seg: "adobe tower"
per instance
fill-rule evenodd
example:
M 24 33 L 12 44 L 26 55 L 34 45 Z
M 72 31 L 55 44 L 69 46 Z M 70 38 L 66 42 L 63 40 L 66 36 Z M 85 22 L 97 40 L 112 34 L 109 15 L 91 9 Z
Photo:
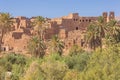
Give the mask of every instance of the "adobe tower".
M 109 21 L 108 20 L 108 13 L 107 12 L 103 12 L 103 17 L 105 22 Z
M 115 19 L 115 15 L 114 12 L 110 12 L 109 15 L 109 21 Z

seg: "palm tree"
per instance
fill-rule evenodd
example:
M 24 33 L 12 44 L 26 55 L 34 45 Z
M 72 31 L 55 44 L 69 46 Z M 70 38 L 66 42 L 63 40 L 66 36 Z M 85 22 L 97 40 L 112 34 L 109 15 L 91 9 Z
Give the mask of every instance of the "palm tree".
M 34 29 L 38 37 L 38 38 L 43 40 L 45 35 L 45 31 L 48 27 L 47 19 L 46 21 L 45 18 L 41 17 L 43 16 L 39 16 L 37 17 L 36 17 L 33 23 L 34 27 Z
M 32 54 L 33 55 L 36 54 L 37 50 L 37 45 L 38 47 L 37 43 L 38 45 L 38 38 L 36 37 L 32 37 L 29 42 L 28 47 L 29 50 Z M 36 56 L 37 55 L 35 55 L 35 56 Z
M 46 45 L 45 44 L 42 40 L 39 40 L 37 36 L 35 36 L 31 38 L 28 45 L 28 48 L 31 54 L 36 57 L 43 57 L 45 54 Z
M 107 35 L 107 39 L 110 43 L 113 42 L 111 43 L 116 43 L 120 42 L 120 26 L 117 25 L 117 21 L 116 20 L 112 20 L 108 22 L 107 29 L 107 33 L 106 37 Z
M 105 19 L 101 16 L 99 17 L 98 18 L 98 19 L 96 23 L 98 27 L 99 34 L 101 37 L 101 38 L 105 37 L 106 24 Z
M 33 23 L 34 27 L 34 30 L 36 33 L 35 37 L 32 37 L 29 43 L 28 47 L 30 50 L 30 52 L 31 50 L 34 55 L 35 53 L 36 58 L 38 56 L 39 57 L 43 57 L 45 54 L 46 46 L 44 41 L 45 31 L 47 28 L 48 27 L 47 22 L 48 21 L 44 20 L 46 19 L 40 16 L 36 17 Z M 32 50 L 32 48 L 33 48 L 33 49 Z
M 99 45 L 102 52 L 103 40 L 101 40 L 105 37 L 106 27 L 106 23 L 105 19 L 101 16 L 99 17 L 98 18 L 98 19 L 96 23 L 97 27 L 98 38 L 100 42 L 100 45 Z
M 97 32 L 96 28 L 97 30 L 95 23 L 92 22 L 92 24 L 91 22 L 87 29 L 86 38 L 85 39 L 87 45 L 88 43 L 90 48 L 95 50 L 96 48 L 98 35 Z
M 63 50 L 64 46 L 63 42 L 61 41 L 60 40 L 56 34 L 55 36 L 53 36 L 50 42 L 50 46 L 49 46 L 51 49 L 52 53 L 56 53 L 55 52 L 61 55 L 62 55 Z
M 97 46 L 100 46 L 101 52 L 102 50 L 102 38 L 106 37 L 105 36 L 105 34 L 106 26 L 105 28 L 106 24 L 103 17 L 100 16 L 97 21 L 90 23 L 90 24 L 87 29 L 87 35 L 86 42 L 89 43 L 91 48 L 95 50 Z
M 1 52 L 1 48 L 3 37 L 7 32 L 9 32 L 13 23 L 12 19 L 9 13 L 0 13 L 0 50 Z

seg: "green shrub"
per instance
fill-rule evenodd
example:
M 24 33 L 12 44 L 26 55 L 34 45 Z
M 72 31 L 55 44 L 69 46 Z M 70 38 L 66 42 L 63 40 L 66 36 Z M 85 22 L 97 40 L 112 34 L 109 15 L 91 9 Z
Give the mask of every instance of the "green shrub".
M 89 56 L 91 56 L 87 53 L 81 53 L 83 54 L 79 54 L 71 56 L 67 56 L 65 60 L 66 64 L 68 65 L 69 69 L 75 69 L 79 71 L 83 71 L 84 69 L 87 65 L 87 61 L 89 60 Z
M 81 47 L 77 45 L 74 45 L 70 48 L 69 53 L 70 56 L 80 54 L 85 52 Z
M 3 66 L 4 72 L 2 73 L 11 72 L 12 72 L 12 76 L 11 79 L 14 80 L 19 80 L 20 77 L 22 77 L 22 75 L 24 72 L 25 65 L 27 64 L 27 59 L 23 56 L 19 54 L 12 53 L 8 53 L 10 54 L 7 54 L 3 57 L 0 59 L 0 64 L 2 68 Z M 4 74 L 4 76 L 5 76 L 5 75 Z
M 43 62 L 40 66 L 42 70 L 44 73 L 46 80 L 62 80 L 66 73 L 68 69 L 67 65 L 64 63 L 57 61 L 46 61 L 48 62 Z
M 75 70 L 70 70 L 67 72 L 66 73 L 63 79 L 64 80 L 81 80 L 79 79 L 80 77 L 80 72 Z
M 5 72 L 5 71 L 4 67 L 0 66 L 0 80 L 4 80 Z
M 22 80 L 46 80 L 44 76 L 44 72 L 42 71 L 38 62 L 34 61 L 35 62 L 32 62 L 26 72 L 26 73 L 23 78 L 20 79 Z
M 116 48 L 114 47 L 115 48 L 111 47 L 106 48 L 108 49 L 104 49 L 101 53 L 100 51 L 94 52 L 90 58 L 90 59 L 86 68 L 81 74 L 81 79 L 79 80 L 119 80 L 120 78 L 120 53 L 117 47 Z

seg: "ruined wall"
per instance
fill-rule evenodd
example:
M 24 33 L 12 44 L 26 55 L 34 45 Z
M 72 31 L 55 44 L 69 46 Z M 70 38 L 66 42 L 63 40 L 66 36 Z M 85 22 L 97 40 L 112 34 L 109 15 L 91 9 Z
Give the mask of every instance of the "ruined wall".
M 64 40 L 65 44 L 65 48 L 67 49 L 74 45 L 78 45 L 82 47 L 84 46 L 84 34 L 85 36 L 84 32 L 83 32 L 80 30 L 72 30 L 74 31 L 69 31 L 68 33 L 68 37 Z
M 6 35 L 4 39 L 4 46 L 9 47 L 9 51 L 13 51 L 13 52 L 22 52 L 27 50 L 27 45 L 30 38 L 30 36 L 26 35 L 25 34 L 22 34 L 22 32 L 14 32 L 14 34 L 11 32 L 11 33 Z M 14 36 L 13 35 L 14 35 Z
M 10 33 L 5 35 L 3 40 L 4 42 L 4 46 L 3 44 L 4 50 L 6 47 L 7 51 L 13 51 L 18 52 L 27 50 L 27 45 L 29 38 L 30 40 L 31 34 L 31 30 L 33 30 L 29 27 L 31 27 L 30 24 L 30 19 L 29 19 L 25 17 L 20 17 L 22 16 L 18 17 L 12 19 L 13 23 L 12 30 Z

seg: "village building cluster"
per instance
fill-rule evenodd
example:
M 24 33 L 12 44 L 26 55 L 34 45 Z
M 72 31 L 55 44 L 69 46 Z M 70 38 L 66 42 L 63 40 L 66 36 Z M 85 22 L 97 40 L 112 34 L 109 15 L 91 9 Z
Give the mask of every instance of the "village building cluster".
M 50 38 L 54 35 L 58 35 L 60 39 L 64 41 L 65 45 L 66 50 L 67 49 L 73 45 L 76 44 L 81 46 L 81 48 L 84 44 L 84 36 L 87 28 L 90 22 L 95 21 L 98 19 L 98 15 L 97 17 L 87 17 L 79 16 L 79 14 L 77 13 L 73 13 L 66 16 L 65 16 L 58 18 L 49 19 L 49 26 L 48 24 L 49 28 L 46 31 L 45 37 L 46 41 L 48 39 L 52 39 Z M 22 52 L 27 50 L 27 45 L 30 39 L 33 35 L 33 30 L 34 32 L 33 26 L 32 28 L 31 24 L 35 19 L 35 17 L 30 18 L 26 18 L 26 17 L 21 16 L 19 17 L 13 18 L 14 24 L 13 23 L 12 31 L 4 36 L 2 48 L 5 51 L 11 51 L 18 52 Z M 107 22 L 112 19 L 115 19 L 115 15 L 114 12 L 110 12 L 109 15 L 107 12 L 103 12 L 102 16 L 103 16 L 106 22 Z

